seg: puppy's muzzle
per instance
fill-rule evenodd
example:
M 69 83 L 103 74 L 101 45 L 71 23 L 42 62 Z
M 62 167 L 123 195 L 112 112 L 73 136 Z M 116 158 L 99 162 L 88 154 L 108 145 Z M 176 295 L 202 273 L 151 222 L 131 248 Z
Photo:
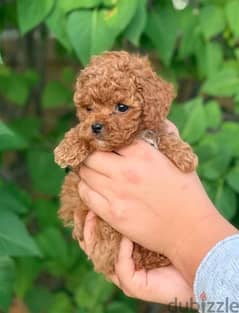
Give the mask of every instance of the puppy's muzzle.
M 103 124 L 97 122 L 91 125 L 92 131 L 94 134 L 100 134 L 101 133 L 103 128 Z

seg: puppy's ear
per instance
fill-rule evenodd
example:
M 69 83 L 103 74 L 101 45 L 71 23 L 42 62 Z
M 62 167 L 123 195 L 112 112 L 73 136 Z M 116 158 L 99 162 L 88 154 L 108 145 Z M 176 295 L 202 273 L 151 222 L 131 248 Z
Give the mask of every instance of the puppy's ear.
M 162 121 L 166 119 L 172 101 L 176 96 L 173 85 L 167 82 L 156 74 L 152 69 L 150 64 L 147 58 L 143 59 L 144 64 L 144 68 L 140 76 L 141 77 L 136 76 L 136 83 L 138 91 L 141 95 L 143 102 L 143 121 L 145 129 L 158 129 Z
M 80 165 L 80 163 L 84 161 L 87 157 L 89 154 L 89 150 L 88 146 L 85 141 L 81 138 L 80 137 L 80 131 L 79 126 L 77 126 L 66 133 L 63 139 L 60 143 L 55 149 L 54 151 L 55 161 L 60 167 L 65 168 L 69 166 L 73 168 L 75 168 Z

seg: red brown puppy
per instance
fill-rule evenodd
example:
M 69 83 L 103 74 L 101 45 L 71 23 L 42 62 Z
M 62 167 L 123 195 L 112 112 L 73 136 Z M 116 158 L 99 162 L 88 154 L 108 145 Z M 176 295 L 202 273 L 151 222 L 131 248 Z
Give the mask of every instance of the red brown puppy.
M 65 178 L 61 193 L 61 207 L 59 211 L 59 215 L 66 225 L 73 225 L 73 237 L 78 240 L 82 240 L 84 223 L 88 209 L 78 195 L 78 186 L 80 178 L 77 174 L 82 163 L 91 153 L 97 150 L 104 151 L 113 151 L 130 144 L 137 138 L 141 137 L 160 150 L 183 172 L 189 172 L 195 170 L 197 163 L 197 158 L 190 146 L 173 133 L 168 132 L 165 121 L 172 101 L 175 95 L 172 85 L 166 82 L 153 71 L 147 58 L 131 54 L 124 51 L 108 52 L 92 58 L 89 64 L 80 74 L 76 81 L 74 99 L 77 113 L 80 123 L 66 133 L 64 138 L 54 151 L 56 163 L 63 167 L 70 166 L 73 170 Z M 99 218 L 96 226 L 94 238 L 95 238 L 94 249 L 90 255 L 96 271 L 102 272 L 107 276 L 114 273 L 114 266 L 117 260 L 121 235 L 109 225 Z M 133 255 L 136 269 L 144 268 L 150 269 L 170 264 L 167 258 L 159 254 L 145 249 L 135 244 Z

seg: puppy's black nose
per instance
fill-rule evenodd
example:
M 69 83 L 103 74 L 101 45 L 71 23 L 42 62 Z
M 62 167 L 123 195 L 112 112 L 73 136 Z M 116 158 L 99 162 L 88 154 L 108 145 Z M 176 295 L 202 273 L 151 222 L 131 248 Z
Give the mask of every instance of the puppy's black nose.
M 103 125 L 99 123 L 94 123 L 96 124 L 92 124 L 91 129 L 92 127 L 92 131 L 96 134 L 99 134 L 103 128 Z

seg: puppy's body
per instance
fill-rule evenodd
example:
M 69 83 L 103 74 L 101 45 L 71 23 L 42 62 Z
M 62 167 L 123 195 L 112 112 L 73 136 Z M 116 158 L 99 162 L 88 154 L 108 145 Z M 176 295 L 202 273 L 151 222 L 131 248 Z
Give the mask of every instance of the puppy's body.
M 174 134 L 168 132 L 165 126 L 165 120 L 174 95 L 172 86 L 164 81 L 153 72 L 147 59 L 135 55 L 131 55 L 126 52 L 109 52 L 92 59 L 88 67 L 83 70 L 77 79 L 74 99 L 77 111 L 77 115 L 81 122 L 67 133 L 62 141 L 55 150 L 55 160 L 62 167 L 71 166 L 74 170 L 67 175 L 62 187 L 60 216 L 66 224 L 73 224 L 73 234 L 76 239 L 81 240 L 85 218 L 88 209 L 78 195 L 78 189 L 79 178 L 77 172 L 81 164 L 89 154 L 96 150 L 109 151 L 131 144 L 135 138 L 143 135 L 144 139 L 158 148 L 180 169 L 185 172 L 193 171 L 197 164 L 197 158 L 193 153 L 190 147 Z M 101 219 L 98 220 L 94 236 L 94 248 L 90 255 L 96 270 L 108 275 L 114 273 L 114 265 L 117 260 L 121 235 Z M 159 254 L 147 250 L 135 244 L 133 256 L 137 270 L 141 268 L 150 269 L 170 264 L 167 258 Z

